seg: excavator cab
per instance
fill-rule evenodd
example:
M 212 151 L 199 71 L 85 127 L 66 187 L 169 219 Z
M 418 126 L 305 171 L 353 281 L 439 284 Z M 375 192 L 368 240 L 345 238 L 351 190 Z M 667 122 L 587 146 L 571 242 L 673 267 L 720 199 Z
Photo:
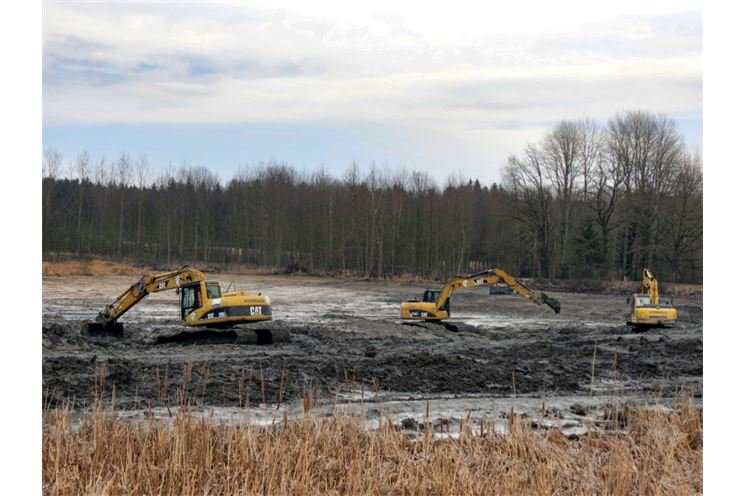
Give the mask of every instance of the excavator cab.
M 190 313 L 203 307 L 203 297 L 206 295 L 207 300 L 221 299 L 222 295 L 221 289 L 218 282 L 206 282 L 202 281 L 194 284 L 182 286 L 180 289 L 180 297 L 181 317 L 184 321 Z
M 181 317 L 184 321 L 188 315 L 202 306 L 201 297 L 201 289 L 202 283 L 197 283 L 180 288 L 180 297 Z
M 436 290 L 426 289 L 424 293 L 422 301 L 425 302 L 433 302 L 437 301 L 441 291 L 440 290 Z
M 422 301 L 425 302 L 431 302 L 433 303 L 437 301 L 441 294 L 441 290 L 434 290 L 429 288 L 425 290 Z M 441 309 L 445 310 L 449 314 L 450 311 L 449 306 L 450 302 L 450 298 L 448 297 Z

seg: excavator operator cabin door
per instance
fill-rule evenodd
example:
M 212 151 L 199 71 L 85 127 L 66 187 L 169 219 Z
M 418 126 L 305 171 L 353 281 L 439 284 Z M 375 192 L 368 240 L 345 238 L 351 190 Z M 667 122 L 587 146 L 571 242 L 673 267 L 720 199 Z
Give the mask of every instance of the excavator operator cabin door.
M 196 283 L 195 285 L 187 286 L 181 288 L 181 317 L 184 321 L 188 315 L 195 310 L 201 307 L 201 298 L 200 285 Z

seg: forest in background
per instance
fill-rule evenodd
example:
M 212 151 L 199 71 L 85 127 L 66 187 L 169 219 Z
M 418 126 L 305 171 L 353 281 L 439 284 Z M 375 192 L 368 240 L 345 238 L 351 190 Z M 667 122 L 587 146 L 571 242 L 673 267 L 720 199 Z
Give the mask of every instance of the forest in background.
M 521 155 L 509 156 L 499 182 L 488 185 L 454 175 L 440 185 L 425 171 L 392 170 L 372 164 L 364 168 L 353 162 L 341 177 L 333 177 L 323 168 L 304 174 L 287 164 L 272 162 L 244 166 L 229 180 L 223 181 L 206 167 L 185 164 L 156 171 L 144 154 L 134 157 L 125 152 L 114 160 L 94 159 L 84 150 L 67 163 L 54 147 L 44 149 L 42 188 L 42 251 L 44 260 L 73 256 L 113 258 L 148 263 L 169 268 L 185 264 L 239 264 L 276 270 L 351 274 L 372 277 L 407 275 L 441 278 L 498 266 L 518 276 L 551 279 L 640 279 L 642 267 L 648 266 L 664 282 L 703 282 L 703 177 L 701 156 L 689 150 L 669 116 L 640 111 L 619 112 L 604 125 L 592 120 L 560 121 L 539 142 L 528 144 Z

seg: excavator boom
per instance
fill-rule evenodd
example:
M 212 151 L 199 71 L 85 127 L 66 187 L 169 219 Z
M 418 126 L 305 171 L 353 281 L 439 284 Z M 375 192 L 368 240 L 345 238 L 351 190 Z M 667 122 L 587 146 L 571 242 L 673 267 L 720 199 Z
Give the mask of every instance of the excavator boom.
M 466 276 L 456 276 L 445 283 L 434 301 L 426 297 L 423 301 L 409 301 L 401 303 L 401 318 L 419 320 L 444 320 L 450 317 L 449 306 L 449 298 L 454 291 L 472 287 L 504 283 L 520 295 L 539 305 L 546 304 L 556 312 L 560 313 L 560 302 L 544 293 L 532 291 L 518 280 L 502 269 L 495 268 Z M 429 290 L 425 295 L 433 293 Z
M 645 268 L 643 269 L 642 288 L 642 294 L 649 294 L 651 304 L 659 304 L 659 289 L 657 280 L 654 277 L 649 269 Z
M 177 270 L 153 275 L 146 275 L 124 292 L 112 303 L 106 306 L 96 317 L 96 321 L 105 326 L 115 321 L 149 294 L 156 292 L 179 288 L 183 284 L 203 281 L 207 280 L 202 272 L 187 265 Z

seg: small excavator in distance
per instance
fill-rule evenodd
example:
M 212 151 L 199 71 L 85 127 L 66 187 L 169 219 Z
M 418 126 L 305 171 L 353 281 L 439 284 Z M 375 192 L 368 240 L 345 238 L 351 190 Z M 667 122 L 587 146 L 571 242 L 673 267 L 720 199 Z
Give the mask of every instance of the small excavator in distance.
M 448 280 L 440 290 L 426 289 L 422 301 L 414 299 L 401 303 L 400 317 L 404 320 L 423 320 L 437 322 L 450 318 L 450 294 L 456 290 L 479 286 L 492 285 L 499 283 L 505 284 L 511 288 L 518 294 L 539 305 L 545 304 L 552 308 L 556 314 L 560 313 L 560 302 L 542 292 L 534 292 L 504 270 L 498 268 L 494 268 L 466 276 L 458 276 Z
M 152 293 L 175 289 L 180 296 L 180 311 L 182 323 L 187 326 L 230 327 L 236 324 L 272 320 L 272 309 L 269 297 L 260 295 L 253 295 L 242 291 L 222 293 L 220 286 L 217 282 L 208 282 L 202 272 L 187 265 L 174 271 L 145 275 L 100 312 L 94 322 L 88 322 L 83 325 L 83 333 L 90 335 L 102 335 L 123 336 L 123 324 L 116 321 L 136 304 Z
M 671 299 L 664 299 L 660 300 L 658 282 L 654 277 L 648 268 L 644 268 L 643 272 L 641 293 L 635 293 L 626 301 L 631 304 L 631 313 L 627 325 L 640 328 L 649 327 L 654 327 L 675 326 L 677 319 L 677 310 L 673 307 Z

